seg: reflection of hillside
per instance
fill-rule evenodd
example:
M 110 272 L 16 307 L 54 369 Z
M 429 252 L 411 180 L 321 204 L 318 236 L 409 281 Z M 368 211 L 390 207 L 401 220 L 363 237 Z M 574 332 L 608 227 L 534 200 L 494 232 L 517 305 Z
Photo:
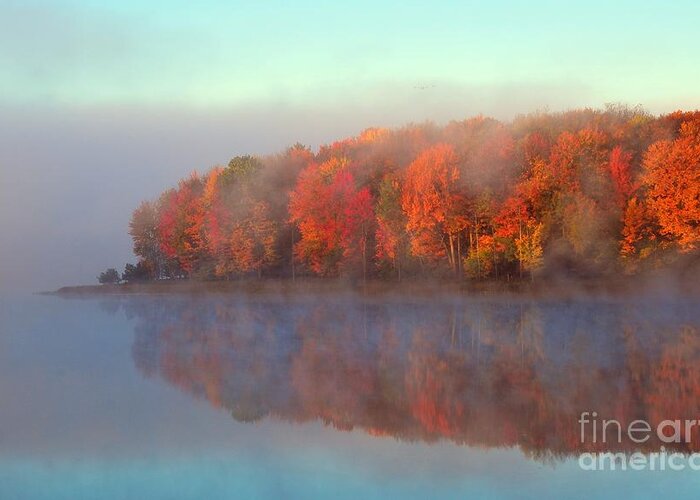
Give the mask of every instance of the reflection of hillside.
M 359 428 L 373 435 L 388 435 L 399 439 L 429 441 L 447 439 L 460 444 L 488 447 L 518 446 L 535 458 L 560 457 L 585 450 L 637 449 L 630 441 L 581 445 L 577 419 L 582 411 L 597 411 L 601 418 L 615 418 L 624 425 L 637 418 L 654 424 L 668 418 L 694 419 L 700 400 L 700 313 L 691 305 L 600 302 L 557 303 L 499 302 L 428 303 L 316 300 L 287 302 L 238 300 L 226 298 L 185 300 L 170 297 L 159 299 L 126 299 L 125 310 L 136 319 L 133 353 L 136 365 L 146 376 L 158 375 L 191 394 L 229 411 L 237 421 L 254 421 L 269 415 L 295 423 L 319 419 L 339 429 Z M 692 450 L 700 449 L 700 436 L 694 435 Z M 646 450 L 657 449 L 659 442 L 646 442 Z

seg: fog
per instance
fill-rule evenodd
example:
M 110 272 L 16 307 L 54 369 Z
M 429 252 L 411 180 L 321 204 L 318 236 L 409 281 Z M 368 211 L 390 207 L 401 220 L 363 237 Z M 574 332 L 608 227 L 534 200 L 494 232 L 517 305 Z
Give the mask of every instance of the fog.
M 502 119 L 539 109 L 555 110 L 595 104 L 587 87 L 569 82 L 549 86 L 514 85 L 486 88 L 457 86 L 435 82 L 409 84 L 390 83 L 340 92 L 325 91 L 313 106 L 299 102 L 261 102 L 233 108 L 133 107 L 126 106 L 76 107 L 46 106 L 34 107 L 3 106 L 0 112 L 0 290 L 38 291 L 52 289 L 63 285 L 93 283 L 97 274 L 109 266 L 121 270 L 126 262 L 134 261 L 127 229 L 130 213 L 141 200 L 154 197 L 192 170 L 204 171 L 239 154 L 264 154 L 282 150 L 297 141 L 313 147 L 358 132 L 370 126 L 395 126 L 429 119 L 439 123 L 481 113 Z

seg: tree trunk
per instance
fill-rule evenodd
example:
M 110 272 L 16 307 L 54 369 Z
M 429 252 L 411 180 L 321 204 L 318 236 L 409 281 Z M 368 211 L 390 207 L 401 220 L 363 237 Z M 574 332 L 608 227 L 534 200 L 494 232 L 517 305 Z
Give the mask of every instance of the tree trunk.
M 364 235 L 363 234 L 362 245 L 362 250 L 363 272 L 363 286 L 366 286 L 367 276 L 367 268 L 366 247 L 366 239 Z
M 528 227 L 526 230 L 526 235 L 528 242 L 529 244 L 530 242 L 530 230 Z M 532 272 L 532 268 L 530 268 L 529 273 L 530 277 L 530 281 L 532 282 L 534 281 L 534 277 Z
M 295 282 L 295 268 L 294 247 L 294 226 L 292 226 L 291 235 L 291 263 L 292 277 L 292 281 Z
M 455 262 L 455 258 L 454 239 L 454 235 L 449 233 L 450 258 L 450 264 L 454 273 L 456 273 Z
M 493 227 L 494 226 L 491 227 L 492 231 L 493 256 L 494 272 L 495 278 L 498 279 L 498 271 L 497 250 L 495 236 L 495 231 Z
M 519 218 L 519 230 L 518 249 L 519 271 L 519 276 L 522 281 L 523 266 L 522 251 L 523 242 L 522 241 L 522 222 Z
M 480 272 L 481 274 L 480 265 L 479 242 L 479 240 L 478 225 L 475 229 L 476 250 L 477 262 L 477 277 L 480 278 Z
M 462 264 L 461 243 L 461 231 L 457 233 L 457 249 L 458 259 L 457 266 L 458 278 L 461 279 L 463 273 L 462 270 Z

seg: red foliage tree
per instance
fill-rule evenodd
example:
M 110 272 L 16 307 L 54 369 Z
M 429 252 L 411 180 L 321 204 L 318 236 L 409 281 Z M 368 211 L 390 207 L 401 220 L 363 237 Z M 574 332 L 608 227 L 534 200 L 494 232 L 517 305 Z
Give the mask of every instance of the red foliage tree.
M 182 270 L 189 275 L 195 270 L 200 261 L 206 254 L 206 245 L 204 235 L 204 218 L 205 214 L 202 197 L 203 185 L 201 178 L 194 172 L 189 178 L 180 182 L 177 189 L 166 192 L 162 201 L 161 214 L 158 227 L 158 232 L 162 251 L 169 258 L 177 259 Z
M 363 265 L 363 273 L 366 273 L 367 251 L 367 241 L 373 216 L 372 199 L 368 189 L 357 187 L 347 159 L 334 157 L 321 164 L 313 163 L 302 172 L 296 187 L 290 198 L 290 212 L 291 220 L 298 225 L 302 239 L 296 244 L 295 252 L 299 260 L 306 262 L 315 273 L 323 275 L 337 275 L 342 269 L 351 267 L 352 261 L 360 257 Z
M 620 146 L 615 146 L 611 152 L 609 162 L 610 174 L 613 182 L 613 186 L 615 190 L 616 200 L 619 207 L 624 208 L 633 190 L 631 171 L 632 154 L 624 149 Z

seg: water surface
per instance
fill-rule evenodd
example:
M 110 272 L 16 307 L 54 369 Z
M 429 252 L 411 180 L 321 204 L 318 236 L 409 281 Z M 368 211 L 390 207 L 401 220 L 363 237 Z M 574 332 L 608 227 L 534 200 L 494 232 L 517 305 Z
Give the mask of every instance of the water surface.
M 700 471 L 583 471 L 579 466 L 579 454 L 589 451 L 656 452 L 662 444 L 655 438 L 640 446 L 628 439 L 605 444 L 580 441 L 578 417 L 585 410 L 624 422 L 641 418 L 653 423 L 672 418 L 696 418 L 700 412 L 700 309 L 696 300 L 672 298 L 548 300 L 384 297 L 338 296 L 181 296 L 69 299 L 50 296 L 3 297 L 0 312 L 0 498 L 293 498 L 326 497 L 537 498 L 690 495 L 700 490 Z M 692 435 L 688 442 L 674 447 L 684 453 L 700 450 L 700 436 Z

